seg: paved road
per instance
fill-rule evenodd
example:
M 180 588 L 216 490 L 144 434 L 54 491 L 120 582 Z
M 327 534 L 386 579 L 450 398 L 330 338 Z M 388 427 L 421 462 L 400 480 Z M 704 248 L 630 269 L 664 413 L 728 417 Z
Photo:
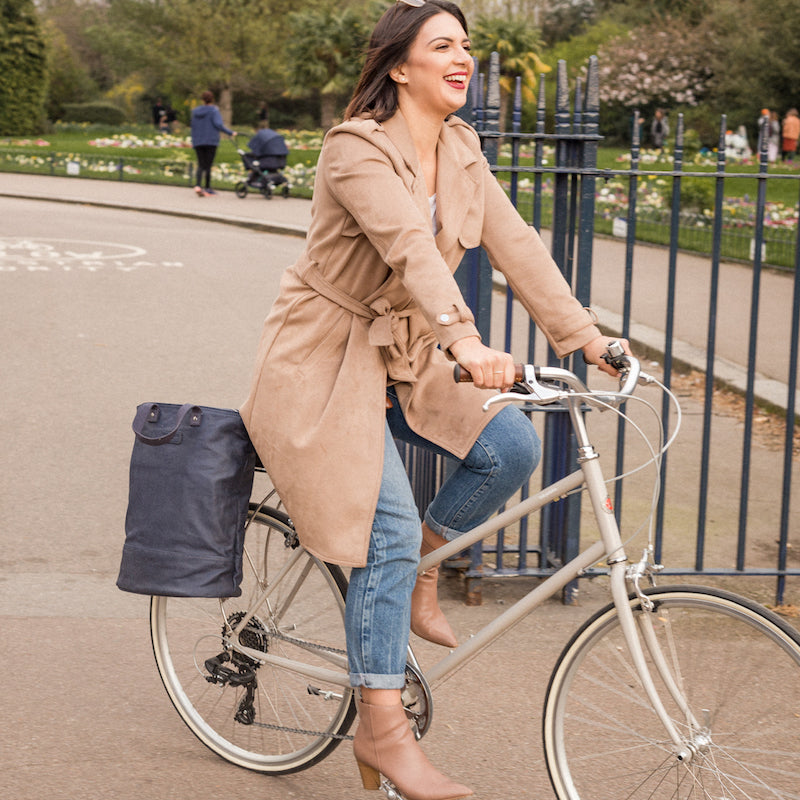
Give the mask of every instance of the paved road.
M 301 236 L 276 236 L 257 229 L 282 214 L 279 227 L 301 233 L 308 202 L 221 197 L 206 215 L 237 212 L 250 228 L 185 216 L 186 190 L 131 186 L 104 199 L 102 183 L 28 179 L 32 193 L 92 200 L 96 205 L 0 197 L 0 365 L 2 408 L 0 436 L 4 448 L 0 500 L 0 610 L 7 654 L 0 698 L 6 735 L 0 745 L 0 797 L 18 799 L 166 800 L 252 792 L 264 798 L 316 800 L 363 797 L 347 745 L 308 773 L 270 779 L 229 766 L 197 743 L 172 710 L 159 681 L 150 652 L 146 599 L 120 593 L 114 585 L 122 541 L 132 417 L 136 402 L 155 400 L 236 406 L 244 395 L 262 318 L 276 293 L 280 273 L 302 247 Z M 424 745 L 434 760 L 474 787 L 482 800 L 540 799 L 551 796 L 540 755 L 538 713 L 550 668 L 573 629 L 602 599 L 602 582 L 585 585 L 580 608 L 552 603 L 515 630 L 514 636 L 471 664 L 437 693 L 436 722 Z M 443 604 L 461 636 L 475 630 L 528 584 L 485 582 L 483 607 L 466 608 L 456 579 L 445 582 Z M 486 681 L 484 671 L 508 664 L 508 681 Z M 156 215 L 112 207 L 124 203 L 165 211 Z M 735 423 L 722 420 L 724 445 L 737 436 Z M 718 467 L 722 484 L 735 480 L 734 464 Z M 423 664 L 436 654 L 432 646 L 420 650 Z M 3 174 L 0 194 L 15 194 Z M 696 437 L 696 417 L 689 417 L 689 438 Z M 769 474 L 772 462 L 763 461 L 758 474 Z M 761 517 L 776 507 L 765 498 Z
M 244 200 L 236 199 L 232 192 L 224 192 L 215 198 L 199 198 L 185 188 L 110 181 L 11 174 L 0 175 L 0 197 L 47 197 L 71 203 L 78 202 L 223 221 L 260 230 L 303 236 L 310 218 L 310 202 L 298 198 L 264 200 L 254 193 Z M 787 407 L 788 342 L 791 334 L 793 282 L 789 274 L 765 271 L 761 278 L 757 337 L 755 395 L 779 408 Z M 719 303 L 716 313 L 716 376 L 743 390 L 747 384 L 746 372 L 750 337 L 750 299 L 752 291 L 752 270 L 745 265 L 722 264 L 719 282 Z M 682 253 L 678 260 L 674 357 L 705 371 L 709 312 L 710 260 Z M 667 290 L 667 252 L 661 248 L 638 246 L 635 250 L 632 305 L 632 337 L 658 353 L 664 350 L 664 300 Z M 594 243 L 593 305 L 602 323 L 612 330 L 620 330 L 624 283 L 625 246 L 622 240 L 599 238 Z M 800 398 L 795 398 L 795 407 L 800 414 Z
M 7 657 L 0 695 L 5 735 L 0 746 L 0 797 L 12 800 L 160 800 L 229 795 L 326 800 L 363 797 L 347 745 L 313 770 L 283 779 L 267 778 L 235 768 L 204 749 L 180 722 L 161 687 L 150 652 L 146 599 L 118 592 L 114 584 L 122 543 L 132 419 L 136 402 L 186 400 L 216 406 L 236 406 L 245 393 L 262 318 L 276 292 L 281 269 L 295 257 L 303 240 L 205 221 L 59 203 L 0 198 L 0 315 L 2 319 L 0 440 L 4 447 L 0 502 L 0 613 Z M 539 757 L 537 713 L 550 664 L 587 608 L 566 608 L 555 602 L 548 606 L 546 633 L 538 625 L 521 626 L 512 652 L 510 642 L 492 652 L 526 677 L 525 696 L 507 684 L 487 687 L 480 672 L 490 663 L 481 657 L 437 693 L 438 723 L 427 739 L 428 752 L 474 786 L 484 800 L 547 796 L 547 782 Z M 445 589 L 447 608 L 463 636 L 519 589 L 507 584 L 488 591 L 485 607 L 465 608 L 456 580 Z M 511 750 L 532 764 L 498 776 L 496 766 L 507 754 L 511 734 L 522 738 Z M 521 703 L 531 710 L 525 726 L 507 727 Z M 489 741 L 489 730 L 501 732 L 498 741 Z

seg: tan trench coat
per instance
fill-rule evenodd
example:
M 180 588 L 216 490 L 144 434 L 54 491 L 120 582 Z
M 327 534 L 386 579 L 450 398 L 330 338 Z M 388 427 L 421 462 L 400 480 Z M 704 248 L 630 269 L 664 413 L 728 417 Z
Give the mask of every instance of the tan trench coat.
M 489 391 L 454 382 L 446 350 L 456 340 L 478 333 L 453 276 L 466 248 L 482 245 L 559 355 L 566 355 L 600 335 L 588 312 L 577 302 L 536 232 L 522 220 L 489 170 L 473 128 L 454 117 L 443 124 L 438 145 L 437 211 L 439 230 L 434 238 L 425 182 L 405 120 L 399 112 L 382 125 L 372 120 L 351 120 L 329 131 L 320 156 L 306 250 L 283 276 L 280 293 L 265 322 L 251 392 L 240 411 L 255 446 L 296 527 L 303 546 L 326 561 L 353 566 L 364 566 L 382 473 L 386 386 L 393 382 L 411 429 L 463 459 L 492 415 L 480 410 Z

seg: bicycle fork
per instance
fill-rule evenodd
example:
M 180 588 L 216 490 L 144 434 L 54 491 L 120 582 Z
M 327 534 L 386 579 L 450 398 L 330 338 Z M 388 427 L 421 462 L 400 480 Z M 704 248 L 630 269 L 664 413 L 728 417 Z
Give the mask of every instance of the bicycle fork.
M 627 557 L 599 462 L 599 456 L 589 441 L 583 418 L 576 410 L 571 414 L 579 446 L 579 460 L 606 551 L 610 574 L 612 597 L 619 617 L 621 629 L 641 685 L 651 705 L 673 744 L 675 757 L 680 761 L 688 762 L 699 752 L 705 749 L 710 741 L 707 728 L 697 722 L 671 670 L 654 631 L 652 621 L 653 605 L 641 591 L 637 580 L 633 583 L 644 613 L 638 617 L 641 634 L 637 627 L 627 584 L 629 577 L 637 574 L 635 570 L 629 573 Z M 666 709 L 645 658 L 645 647 L 663 684 L 686 719 L 689 729 L 696 733 L 689 739 L 681 734 Z

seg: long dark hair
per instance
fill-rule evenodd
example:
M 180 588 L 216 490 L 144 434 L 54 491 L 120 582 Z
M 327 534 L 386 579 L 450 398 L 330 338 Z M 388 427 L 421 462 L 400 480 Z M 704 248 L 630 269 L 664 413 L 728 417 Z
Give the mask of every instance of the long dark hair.
M 360 78 L 351 100 L 345 112 L 345 119 L 360 116 L 370 117 L 381 123 L 396 113 L 397 104 L 397 86 L 388 73 L 406 60 L 410 49 L 421 27 L 426 21 L 437 14 L 445 12 L 454 16 L 468 34 L 467 22 L 460 8 L 448 0 L 428 0 L 421 6 L 410 6 L 400 0 L 384 13 L 373 30 Z

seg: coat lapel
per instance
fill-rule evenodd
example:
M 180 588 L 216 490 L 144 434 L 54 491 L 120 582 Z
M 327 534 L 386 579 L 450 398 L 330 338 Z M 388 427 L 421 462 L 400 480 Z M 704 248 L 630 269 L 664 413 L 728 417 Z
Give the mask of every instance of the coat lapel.
M 429 203 L 424 178 L 419 163 L 416 149 L 406 122 L 401 112 L 397 111 L 391 118 L 385 121 L 382 125 L 387 135 L 399 152 L 411 176 L 411 193 L 417 206 L 426 219 L 430 217 Z
M 478 154 L 467 145 L 448 123 L 443 122 L 438 145 L 437 190 L 437 209 L 439 224 L 439 232 L 436 238 L 437 248 L 443 253 L 447 253 L 465 234 L 468 239 L 480 238 L 480 232 L 467 231 L 464 227 L 466 218 L 471 209 L 475 210 L 476 194 L 480 184 L 481 163 Z M 403 114 L 399 111 L 381 125 L 397 149 L 412 177 L 411 189 L 414 200 L 421 213 L 427 218 L 430 210 L 424 177 L 421 172 L 415 147 Z
M 467 214 L 476 202 L 476 195 L 479 185 L 480 161 L 478 155 L 466 145 L 446 122 L 442 128 L 438 148 L 437 187 L 437 208 L 439 220 L 439 234 L 437 238 L 437 244 L 441 252 L 446 253 L 453 247 L 461 236 L 466 233 L 464 225 Z

